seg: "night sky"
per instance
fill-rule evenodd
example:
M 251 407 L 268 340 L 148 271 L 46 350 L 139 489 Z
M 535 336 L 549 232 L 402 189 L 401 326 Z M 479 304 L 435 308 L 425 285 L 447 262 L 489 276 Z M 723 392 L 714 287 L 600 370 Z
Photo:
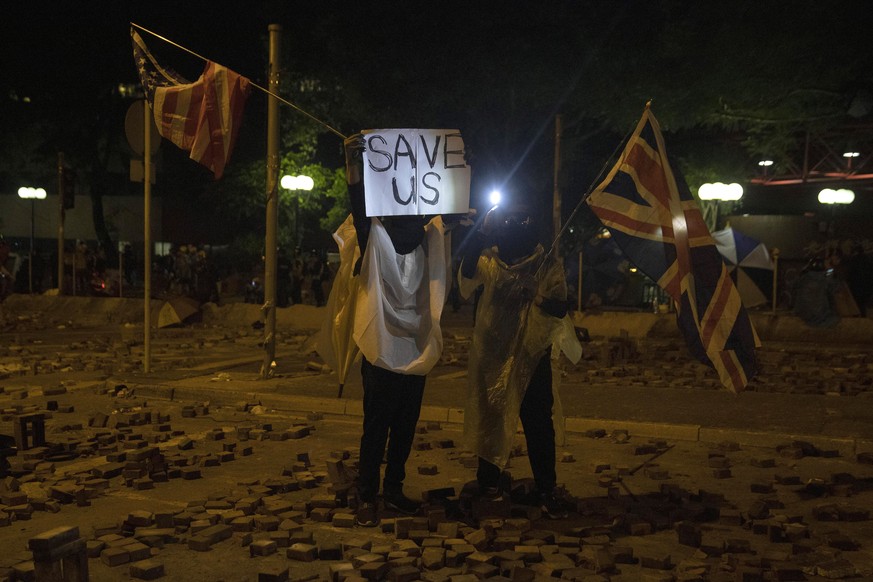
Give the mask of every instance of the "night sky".
M 327 87 L 319 113 L 345 133 L 376 126 L 460 127 L 476 150 L 480 165 L 493 175 L 526 174 L 529 187 L 549 192 L 553 114 L 563 111 L 582 120 L 566 131 L 567 183 L 583 190 L 623 133 L 632 126 L 649 98 L 666 131 L 686 132 L 670 138 L 676 152 L 694 151 L 693 132 L 712 126 L 711 115 L 741 109 L 754 113 L 798 92 L 848 95 L 873 88 L 869 3 L 861 1 L 700 3 L 675 0 L 644 1 L 406 2 L 177 1 L 51 2 L 39 0 L 5 4 L 0 22 L 0 87 L 2 94 L 42 99 L 49 95 L 69 100 L 88 99 L 96 87 L 112 82 L 137 83 L 129 39 L 129 21 L 136 22 L 265 85 L 267 24 L 282 23 L 289 57 L 282 65 L 293 78 L 324 78 Z M 192 80 L 203 70 L 200 61 L 148 35 L 143 37 L 158 58 Z M 352 118 L 345 105 L 362 94 L 369 108 Z M 283 116 L 297 115 L 285 108 Z

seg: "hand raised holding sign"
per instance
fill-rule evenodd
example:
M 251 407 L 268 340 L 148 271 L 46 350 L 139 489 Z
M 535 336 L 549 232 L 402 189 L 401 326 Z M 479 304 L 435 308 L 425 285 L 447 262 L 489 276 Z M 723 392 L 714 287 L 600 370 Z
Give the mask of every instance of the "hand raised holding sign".
M 363 152 L 366 147 L 363 135 L 358 133 L 348 137 L 344 141 L 345 158 L 346 164 L 347 184 L 352 185 L 357 184 L 362 180 L 363 156 Z

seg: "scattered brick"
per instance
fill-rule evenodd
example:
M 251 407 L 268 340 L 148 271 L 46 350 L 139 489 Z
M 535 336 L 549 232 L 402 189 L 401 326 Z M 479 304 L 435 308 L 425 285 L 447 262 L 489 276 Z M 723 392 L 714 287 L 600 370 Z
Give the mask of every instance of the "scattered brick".
M 304 562 L 311 562 L 316 560 L 318 556 L 318 547 L 315 545 L 304 543 L 293 543 L 286 551 L 286 557 L 289 559 Z
M 122 547 L 111 547 L 103 550 L 100 555 L 101 561 L 108 566 L 113 567 L 127 563 L 130 561 L 130 554 Z
M 129 573 L 131 577 L 144 580 L 153 580 L 162 577 L 165 573 L 163 564 L 154 560 L 148 559 L 135 562 L 131 564 Z
M 278 545 L 275 541 L 266 539 L 254 541 L 249 545 L 250 557 L 261 556 L 267 556 L 276 553 Z

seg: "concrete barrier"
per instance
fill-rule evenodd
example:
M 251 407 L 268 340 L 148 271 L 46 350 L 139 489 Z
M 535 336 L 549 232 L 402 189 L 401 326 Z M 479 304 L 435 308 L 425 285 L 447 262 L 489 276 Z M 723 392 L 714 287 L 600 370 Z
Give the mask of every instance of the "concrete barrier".
M 0 304 L 0 317 L 34 316 L 50 324 L 60 324 L 69 321 L 81 326 L 130 323 L 141 324 L 143 319 L 142 299 L 128 298 L 80 297 L 14 294 Z M 796 317 L 786 312 L 773 315 L 769 312 L 750 311 L 750 317 L 762 341 L 783 341 L 836 344 L 864 344 L 873 342 L 873 319 L 857 317 L 843 318 L 835 327 L 828 329 L 812 328 Z M 587 328 L 591 337 L 619 337 L 623 329 L 631 338 L 681 338 L 676 322 L 676 314 L 657 314 L 645 312 L 589 312 L 574 313 L 575 326 Z M 257 321 L 264 321 L 260 304 L 230 303 L 223 305 L 208 303 L 202 306 L 203 323 L 236 326 L 248 326 Z M 307 305 L 296 305 L 276 310 L 277 325 L 284 329 L 317 331 L 325 315 L 325 309 Z M 153 309 L 161 305 L 161 300 L 152 300 Z

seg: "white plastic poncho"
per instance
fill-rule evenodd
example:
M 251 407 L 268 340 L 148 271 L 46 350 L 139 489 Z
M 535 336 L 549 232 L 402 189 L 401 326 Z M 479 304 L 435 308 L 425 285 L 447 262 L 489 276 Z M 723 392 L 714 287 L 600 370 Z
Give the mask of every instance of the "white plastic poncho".
M 421 246 L 406 255 L 397 254 L 386 230 L 378 218 L 373 218 L 359 276 L 351 277 L 355 254 L 342 252 L 340 272 L 349 277 L 347 303 L 328 300 L 328 320 L 332 329 L 323 329 L 321 338 L 352 338 L 353 342 L 333 341 L 333 352 L 328 349 L 321 353 L 330 355 L 334 362 L 344 360 L 338 351 L 357 348 L 373 365 L 404 374 L 424 375 L 428 373 L 439 360 L 442 348 L 441 314 L 447 295 L 451 246 L 441 217 L 436 217 L 425 226 L 425 236 Z M 336 233 L 349 244 L 354 242 L 354 228 L 350 218 Z M 344 288 L 341 282 L 338 292 Z
M 505 467 L 511 450 L 522 401 L 535 368 L 549 347 L 554 345 L 553 359 L 561 349 L 574 364 L 581 356 L 581 348 L 569 317 L 559 318 L 548 315 L 521 292 L 526 280 L 536 287 L 538 295 L 550 299 L 566 300 L 566 283 L 561 262 L 546 256 L 542 246 L 538 246 L 535 252 L 521 263 L 510 266 L 500 260 L 495 251 L 488 249 L 479 257 L 475 278 L 467 279 L 459 275 L 460 292 L 465 298 L 471 296 L 478 286 L 484 285 L 478 306 L 472 344 L 469 352 L 468 397 L 464 418 L 464 438 L 466 446 L 479 456 L 500 467 Z M 553 415 L 558 435 L 562 426 L 559 399 L 556 389 L 558 374 L 553 374 L 553 391 L 556 397 Z

